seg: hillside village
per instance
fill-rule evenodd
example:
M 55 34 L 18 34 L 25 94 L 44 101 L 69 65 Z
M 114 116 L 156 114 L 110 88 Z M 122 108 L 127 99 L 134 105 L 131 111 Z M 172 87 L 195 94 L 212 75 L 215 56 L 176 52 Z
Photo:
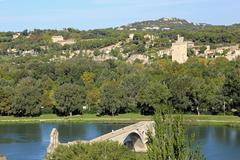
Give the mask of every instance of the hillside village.
M 147 21 L 134 23 L 129 25 L 106 30 L 80 31 L 72 29 L 67 29 L 60 31 L 45 30 L 47 31 L 35 30 L 32 33 L 27 31 L 14 33 L 2 33 L 3 37 L 0 36 L 0 52 L 4 55 L 11 55 L 16 57 L 27 56 L 34 56 L 48 54 L 48 62 L 60 61 L 70 59 L 79 56 L 87 57 L 94 61 L 121 60 L 131 64 L 137 61 L 147 64 L 157 59 L 165 58 L 172 59 L 173 62 L 184 63 L 191 57 L 195 56 L 199 57 L 203 57 L 207 59 L 214 59 L 218 57 L 224 57 L 230 61 L 235 60 L 240 54 L 239 41 L 224 44 L 219 42 L 209 43 L 206 42 L 202 43 L 202 39 L 196 40 L 192 37 L 190 35 L 185 35 L 191 30 L 199 30 L 200 33 L 205 30 L 219 29 L 222 26 L 213 26 L 202 23 L 198 24 L 190 23 L 185 20 L 174 18 L 163 18 L 156 21 Z M 29 44 L 20 45 L 22 41 L 28 42 Z M 217 36 L 221 33 L 216 33 Z
M 146 54 L 141 54 L 137 53 L 129 55 L 131 53 L 123 54 L 124 44 L 128 43 L 134 40 L 134 34 L 129 34 L 129 37 L 124 41 L 119 42 L 115 44 L 101 48 L 100 47 L 98 51 L 100 54 L 96 56 L 94 54 L 94 50 L 76 50 L 68 52 L 62 51 L 62 55 L 56 55 L 49 61 L 61 60 L 65 60 L 79 55 L 80 54 L 93 59 L 95 61 L 99 61 L 116 60 L 119 58 L 111 55 L 114 50 L 118 50 L 121 54 L 121 58 L 125 60 L 129 63 L 132 63 L 137 60 L 141 61 L 145 64 L 150 63 L 150 59 L 155 58 L 171 57 L 173 61 L 180 63 L 185 63 L 188 58 L 188 53 L 190 49 L 193 52 L 191 56 L 197 56 L 201 57 L 210 58 L 224 57 L 231 61 L 237 58 L 240 54 L 239 44 L 211 49 L 209 45 L 203 46 L 206 48 L 202 54 L 201 49 L 202 46 L 195 46 L 193 41 L 184 41 L 184 37 L 180 37 L 179 34 L 177 41 L 172 44 L 171 48 L 164 49 L 162 50 L 158 50 L 156 57 L 152 57 Z M 70 39 L 64 40 L 63 36 L 52 36 L 52 42 L 59 44 L 62 46 L 67 45 L 72 45 L 76 43 L 74 39 Z M 157 38 L 153 35 L 147 34 L 143 36 L 146 41 L 145 49 L 148 49 L 151 45 L 153 46 Z M 20 55 L 22 56 L 30 55 L 35 56 L 39 53 L 33 49 L 32 50 L 22 51 Z M 18 53 L 17 49 L 13 48 L 6 51 L 9 53 Z M 17 39 L 18 32 L 17 34 L 13 35 L 13 39 Z M 48 47 L 40 47 L 45 51 Z
M 179 35 L 177 40 L 172 43 L 171 47 L 162 50 L 158 50 L 156 55 L 154 57 L 145 53 L 139 54 L 141 53 L 132 53 L 134 54 L 129 53 L 125 54 L 123 53 L 124 49 L 124 45 L 133 41 L 135 36 L 132 32 L 125 41 L 121 41 L 115 44 L 98 49 L 99 55 L 94 55 L 95 50 L 76 50 L 65 52 L 67 51 L 62 51 L 61 55 L 55 55 L 50 61 L 62 60 L 66 60 L 70 58 L 70 59 L 81 54 L 95 61 L 118 60 L 119 57 L 117 57 L 110 54 L 116 50 L 119 51 L 122 59 L 129 63 L 133 63 L 137 60 L 142 62 L 144 64 L 150 63 L 150 60 L 156 58 L 162 58 L 167 57 L 171 58 L 173 62 L 184 63 L 188 60 L 190 50 L 192 52 L 192 56 L 204 57 L 207 59 L 213 59 L 219 57 L 224 57 L 230 61 L 234 60 L 240 56 L 240 51 L 239 44 L 226 46 L 213 49 L 208 45 L 203 46 L 199 46 L 195 45 L 193 41 L 185 41 L 184 38 Z M 52 36 L 51 39 L 53 43 L 60 44 L 61 46 L 68 45 L 72 45 L 77 42 L 73 39 L 64 39 L 63 36 Z M 155 44 L 155 39 L 158 38 L 153 35 L 147 33 L 144 37 L 145 41 L 146 39 L 145 49 L 149 48 Z M 23 56 L 30 55 L 35 56 L 39 53 L 32 49 L 33 50 L 22 51 L 20 55 Z M 13 48 L 14 49 L 7 49 L 8 53 L 18 53 L 17 49 Z M 18 32 L 17 34 L 13 35 L 13 39 L 17 39 Z M 47 50 L 47 47 L 40 47 L 44 50 Z M 203 52 L 201 52 L 201 47 L 205 48 Z

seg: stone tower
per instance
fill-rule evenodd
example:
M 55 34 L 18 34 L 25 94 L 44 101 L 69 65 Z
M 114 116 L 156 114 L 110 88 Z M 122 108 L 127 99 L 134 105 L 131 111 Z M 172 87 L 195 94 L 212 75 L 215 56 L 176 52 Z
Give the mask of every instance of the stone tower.
M 177 62 L 181 64 L 186 62 L 188 58 L 187 53 L 188 46 L 188 42 L 184 41 L 184 37 L 180 37 L 178 34 L 178 40 L 174 43 L 172 45 L 172 49 L 171 47 L 172 53 L 172 60 L 173 62 Z

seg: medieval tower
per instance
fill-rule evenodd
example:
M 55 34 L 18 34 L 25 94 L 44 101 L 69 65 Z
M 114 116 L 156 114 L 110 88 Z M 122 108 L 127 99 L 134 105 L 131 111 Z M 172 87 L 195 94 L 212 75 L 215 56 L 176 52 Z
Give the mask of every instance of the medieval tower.
M 173 62 L 177 62 L 181 64 L 186 62 L 188 58 L 187 54 L 188 46 L 188 42 L 184 41 L 184 37 L 180 37 L 178 34 L 178 40 L 174 43 L 172 45 L 172 49 L 171 47 L 172 53 L 172 60 Z

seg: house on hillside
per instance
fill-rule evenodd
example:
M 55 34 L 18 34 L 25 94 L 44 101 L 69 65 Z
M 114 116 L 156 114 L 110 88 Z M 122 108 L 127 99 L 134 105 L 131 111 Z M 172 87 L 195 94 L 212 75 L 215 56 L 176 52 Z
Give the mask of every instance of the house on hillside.
M 52 41 L 53 43 L 57 43 L 63 46 L 66 45 L 72 45 L 76 43 L 74 39 L 70 39 L 64 40 L 63 36 L 52 36 Z

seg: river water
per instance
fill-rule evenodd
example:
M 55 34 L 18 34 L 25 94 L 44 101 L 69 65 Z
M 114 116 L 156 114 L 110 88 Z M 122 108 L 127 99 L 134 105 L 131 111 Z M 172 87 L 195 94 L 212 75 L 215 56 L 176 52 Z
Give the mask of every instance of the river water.
M 49 143 L 49 136 L 52 128 L 56 128 L 59 132 L 59 136 L 60 142 L 66 142 L 76 140 L 90 140 L 94 138 L 112 131 L 123 127 L 128 124 L 76 124 L 67 123 L 65 124 L 10 124 L 0 125 L 0 154 L 6 155 L 8 158 L 8 160 L 39 160 L 43 159 L 46 152 L 47 147 Z M 189 128 L 186 136 L 191 133 L 195 133 L 197 141 L 202 144 L 203 151 L 208 160 L 240 160 L 240 128 L 235 128 L 223 126 L 194 126 Z

